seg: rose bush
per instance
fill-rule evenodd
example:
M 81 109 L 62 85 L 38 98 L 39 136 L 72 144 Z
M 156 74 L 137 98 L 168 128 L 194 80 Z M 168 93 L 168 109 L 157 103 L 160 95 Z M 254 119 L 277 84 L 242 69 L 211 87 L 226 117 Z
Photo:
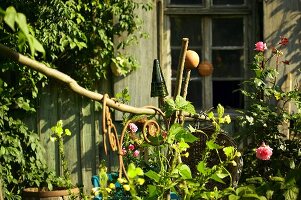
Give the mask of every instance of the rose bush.
M 283 77 L 279 77 L 279 71 L 286 67 L 291 63 L 285 56 L 282 51 L 289 43 L 288 38 L 282 36 L 277 44 L 272 44 L 268 45 L 262 41 L 255 43 L 255 54 L 253 63 L 250 69 L 254 72 L 252 78 L 244 82 L 242 92 L 245 96 L 248 102 L 248 108 L 244 111 L 240 111 L 241 116 L 237 118 L 241 129 L 237 134 L 237 139 L 239 143 L 243 144 L 243 155 L 244 165 L 242 175 L 240 182 L 240 186 L 232 196 L 232 198 L 237 199 L 242 197 L 247 194 L 252 196 L 256 199 L 301 199 L 299 191 L 301 183 L 300 169 L 301 167 L 301 142 L 300 138 L 301 128 L 301 94 L 298 85 L 294 85 L 292 89 L 288 91 L 282 89 L 280 84 Z M 286 108 L 288 104 L 295 108 L 292 113 Z M 260 148 L 255 148 L 261 144 Z

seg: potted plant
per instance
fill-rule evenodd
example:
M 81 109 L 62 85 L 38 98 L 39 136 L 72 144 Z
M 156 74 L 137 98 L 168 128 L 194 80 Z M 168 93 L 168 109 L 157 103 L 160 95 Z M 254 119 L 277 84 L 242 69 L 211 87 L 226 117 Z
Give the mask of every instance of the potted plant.
M 62 120 L 59 120 L 56 125 L 51 128 L 52 134 L 49 139 L 54 142 L 58 142 L 58 151 L 60 156 L 62 171 L 62 176 L 57 177 L 52 172 L 46 172 L 45 174 L 48 183 L 47 187 L 43 187 L 25 188 L 23 191 L 23 199 L 27 200 L 31 199 L 46 199 L 51 198 L 51 200 L 62 199 L 68 198 L 71 199 L 79 199 L 79 192 L 80 194 L 79 188 L 74 186 L 71 182 L 70 176 L 70 172 L 67 166 L 67 161 L 65 160 L 64 143 L 63 138 L 71 135 L 70 129 L 63 129 L 63 124 Z

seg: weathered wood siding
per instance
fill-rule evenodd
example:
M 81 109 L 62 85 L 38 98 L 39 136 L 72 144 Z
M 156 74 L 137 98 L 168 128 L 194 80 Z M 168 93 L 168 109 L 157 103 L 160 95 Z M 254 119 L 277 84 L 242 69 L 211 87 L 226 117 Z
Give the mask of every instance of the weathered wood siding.
M 56 143 L 50 142 L 51 127 L 55 125 L 58 120 L 63 120 L 64 128 L 70 129 L 72 135 L 65 138 L 65 154 L 71 174 L 72 183 L 83 185 L 85 186 L 85 190 L 89 193 L 92 186 L 91 181 L 91 177 L 97 173 L 99 161 L 101 159 L 107 159 L 102 150 L 101 115 L 101 110 L 95 106 L 95 102 L 76 94 L 60 83 L 51 80 L 50 84 L 43 88 L 40 98 L 40 103 L 37 115 L 37 132 L 39 133 L 41 141 L 46 150 L 45 157 L 48 164 L 49 168 L 53 170 L 59 175 L 62 173 L 61 164 Z M 105 83 L 104 88 L 99 91 L 101 93 L 110 90 L 109 84 Z
M 268 45 L 277 47 L 281 36 L 283 36 L 289 39 L 289 43 L 285 48 L 281 49 L 284 54 L 281 58 L 279 67 L 280 77 L 279 84 L 283 85 L 286 80 L 289 73 L 293 74 L 294 84 L 300 84 L 301 50 L 300 46 L 301 46 L 301 0 L 292 0 L 288 1 L 278 0 L 266 0 L 268 1 L 263 1 L 264 5 L 263 6 L 264 20 L 263 18 L 264 34 L 264 40 Z M 290 61 L 290 65 L 283 65 L 281 60 L 286 60 Z M 275 59 L 272 59 L 270 63 L 275 65 Z

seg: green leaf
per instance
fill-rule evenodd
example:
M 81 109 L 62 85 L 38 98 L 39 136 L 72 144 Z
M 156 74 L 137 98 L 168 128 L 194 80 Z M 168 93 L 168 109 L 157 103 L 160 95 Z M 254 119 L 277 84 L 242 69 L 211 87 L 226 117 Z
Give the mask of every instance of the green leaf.
M 198 138 L 188 131 L 185 130 L 185 129 L 181 129 L 183 130 L 177 133 L 175 138 L 179 141 L 181 138 L 184 139 L 185 142 L 192 143 L 200 139 Z
M 15 27 L 14 26 L 17 14 L 17 13 L 14 7 L 11 6 L 6 9 L 6 13 L 4 19 L 5 23 L 14 31 L 15 31 Z
M 218 149 L 223 148 L 219 145 L 217 144 L 212 140 L 208 140 L 210 141 L 206 141 L 206 145 L 209 149 L 210 150 Z
M 148 193 L 150 198 L 154 198 L 154 200 L 157 195 L 158 197 L 158 191 L 156 186 L 152 185 L 148 185 L 147 188 L 148 186 Z
M 135 165 L 132 163 L 130 163 L 128 167 L 127 174 L 128 172 L 128 177 L 133 179 L 133 178 L 137 176 L 136 169 Z
M 232 158 L 234 156 L 235 148 L 232 146 L 227 146 L 229 147 L 224 147 L 223 150 L 225 154 L 227 157 L 228 158 Z
M 286 190 L 283 195 L 284 195 L 285 199 L 288 200 L 297 200 L 299 195 L 299 189 L 296 185 L 295 187 L 292 187 Z
M 222 118 L 224 114 L 224 107 L 220 104 L 218 104 L 217 109 L 218 118 Z
M 228 200 L 239 200 L 240 198 L 240 197 L 232 194 L 230 196 L 229 194 Z
M 210 178 L 220 183 L 226 184 L 225 183 L 215 172 Z
M 170 128 L 168 135 L 167 142 L 170 144 L 172 144 L 174 141 L 176 137 L 176 135 L 181 134 L 181 132 L 185 132 L 185 130 L 180 124 L 174 123 L 176 124 L 173 124 Z
M 197 170 L 202 174 L 207 174 L 207 170 L 208 171 L 206 166 L 206 162 L 202 161 L 200 161 L 197 166 Z
M 45 51 L 42 45 L 37 39 L 32 36 L 33 38 L 33 44 L 34 50 L 38 51 L 39 52 L 43 53 L 43 56 L 45 56 Z
M 22 32 L 27 36 L 29 33 L 28 26 L 26 20 L 26 16 L 22 13 L 17 13 L 15 20 L 15 21 L 18 25 Z
M 160 175 L 157 173 L 151 170 L 149 170 L 149 171 L 145 173 L 145 175 L 153 180 L 157 183 L 159 183 L 160 179 Z
M 190 179 L 192 178 L 191 171 L 188 165 L 182 164 L 178 167 L 179 171 L 179 175 L 180 174 L 182 178 L 186 179 Z
M 71 136 L 71 131 L 69 129 L 65 129 L 65 135 L 70 136 Z
M 175 106 L 177 110 L 180 110 L 188 112 L 188 113 L 195 114 L 196 112 L 194 106 L 191 104 L 192 103 L 186 100 L 181 96 L 177 96 L 175 102 Z

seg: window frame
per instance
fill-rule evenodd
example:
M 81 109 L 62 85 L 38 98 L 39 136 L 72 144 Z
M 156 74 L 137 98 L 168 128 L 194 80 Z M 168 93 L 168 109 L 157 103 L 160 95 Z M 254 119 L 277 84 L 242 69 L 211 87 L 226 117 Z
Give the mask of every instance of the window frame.
M 211 0 L 203 0 L 204 4 L 199 6 L 197 5 L 190 6 L 186 5 L 172 5 L 165 1 L 163 5 L 163 17 L 161 37 L 159 37 L 160 43 L 160 57 L 162 60 L 163 72 L 166 77 L 166 82 L 170 92 L 171 90 L 171 69 L 167 69 L 171 67 L 171 56 L 170 35 L 171 37 L 170 28 L 169 17 L 174 15 L 178 16 L 183 15 L 199 15 L 203 16 L 203 20 L 202 35 L 206 35 L 207 39 L 203 39 L 203 44 L 202 55 L 200 55 L 204 60 L 208 60 L 212 63 L 212 48 L 212 24 L 211 19 L 215 17 L 242 17 L 244 25 L 243 28 L 244 33 L 243 53 L 245 58 L 243 62 L 243 76 L 241 77 L 242 81 L 251 75 L 247 69 L 250 59 L 250 53 L 249 49 L 251 44 L 255 42 L 254 36 L 256 32 L 255 23 L 256 18 L 254 16 L 256 5 L 256 1 L 245 1 L 244 5 L 223 6 L 221 5 L 215 6 L 211 4 Z M 211 109 L 213 105 L 213 80 L 211 76 L 201 78 L 202 88 L 202 106 L 201 110 Z M 234 110 L 229 110 L 228 108 L 227 112 L 234 113 Z

